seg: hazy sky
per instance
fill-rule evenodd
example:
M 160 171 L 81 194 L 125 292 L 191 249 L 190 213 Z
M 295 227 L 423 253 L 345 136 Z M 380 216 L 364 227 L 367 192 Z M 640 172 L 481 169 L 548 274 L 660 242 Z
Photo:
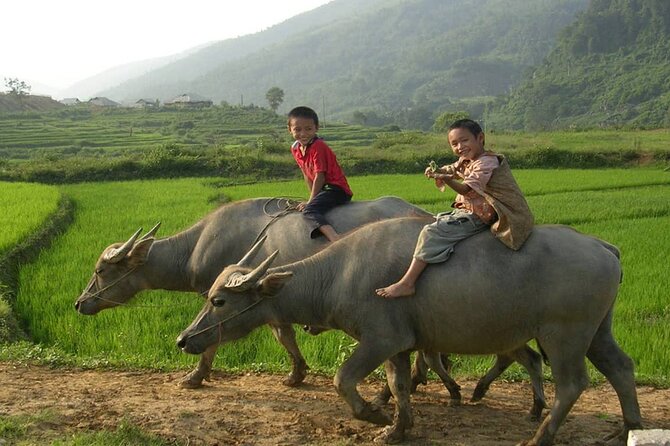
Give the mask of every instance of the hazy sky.
M 211 41 L 222 40 L 259 31 L 281 22 L 299 13 L 310 10 L 327 3 L 332 0 L 62 0 L 9 0 L 0 5 L 0 13 L 3 17 L 0 31 L 0 91 L 4 91 L 4 77 L 18 78 L 32 85 L 35 93 L 39 84 L 62 88 L 112 67 L 129 62 L 174 54 Z

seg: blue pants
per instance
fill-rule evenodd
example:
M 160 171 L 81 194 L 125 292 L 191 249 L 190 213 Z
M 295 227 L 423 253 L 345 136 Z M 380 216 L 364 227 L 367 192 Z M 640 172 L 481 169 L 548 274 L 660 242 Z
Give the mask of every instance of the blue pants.
M 351 200 L 351 196 L 347 195 L 343 190 L 335 186 L 326 185 L 309 203 L 303 210 L 303 214 L 309 225 L 310 237 L 315 238 L 322 235 L 318 227 L 330 224 L 326 219 L 324 215 L 331 209 L 337 206 L 347 203 Z

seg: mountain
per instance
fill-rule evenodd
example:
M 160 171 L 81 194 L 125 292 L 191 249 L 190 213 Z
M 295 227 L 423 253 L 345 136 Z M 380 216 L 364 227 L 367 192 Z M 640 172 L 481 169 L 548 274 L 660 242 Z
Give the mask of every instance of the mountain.
M 118 85 L 101 90 L 96 94 L 122 101 L 129 102 L 142 97 L 157 97 L 164 101 L 172 98 L 187 91 L 192 91 L 191 83 L 196 79 L 223 65 L 234 66 L 242 59 L 298 34 L 306 33 L 313 29 L 322 27 L 341 19 L 353 15 L 359 10 L 364 10 L 386 2 L 383 0 L 337 0 L 315 9 L 301 14 L 260 32 L 218 42 L 205 47 L 191 54 L 165 66 L 129 80 Z M 220 96 L 214 98 L 217 102 L 221 100 Z
M 371 124 L 376 120 L 391 120 L 408 127 L 429 128 L 439 112 L 456 107 L 466 107 L 473 113 L 480 113 L 492 97 L 507 93 L 520 82 L 525 72 L 542 61 L 554 46 L 559 32 L 573 21 L 576 14 L 587 7 L 587 0 L 414 0 L 337 0 L 288 20 L 263 32 L 214 44 L 187 57 L 112 88 L 96 93 L 122 101 L 131 101 L 140 97 L 156 97 L 164 100 L 185 92 L 194 92 L 218 101 L 266 104 L 265 94 L 270 87 L 277 86 L 283 89 L 285 109 L 297 104 L 310 105 L 331 118 L 351 119 L 354 114 Z
M 211 44 L 204 44 L 180 53 L 168 56 L 138 61 L 125 64 L 106 70 L 100 73 L 80 81 L 58 92 L 58 97 L 64 98 L 69 97 L 76 97 L 81 100 L 87 100 L 92 97 L 99 96 L 97 92 L 114 87 L 130 79 L 136 78 L 187 57 L 191 54 Z
M 666 0 L 592 0 L 586 10 L 577 17 L 575 21 L 560 34 L 556 47 L 522 84 L 489 113 L 488 121 L 496 128 L 514 128 L 531 130 L 561 128 L 579 128 L 628 126 L 636 128 L 670 126 L 670 3 Z

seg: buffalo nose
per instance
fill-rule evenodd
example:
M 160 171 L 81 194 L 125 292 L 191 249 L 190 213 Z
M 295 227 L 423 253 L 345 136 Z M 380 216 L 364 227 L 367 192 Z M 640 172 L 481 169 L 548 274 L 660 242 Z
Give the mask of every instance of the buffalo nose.
M 182 349 L 185 348 L 186 344 L 187 337 L 183 335 L 179 335 L 177 339 L 177 344 L 178 348 Z

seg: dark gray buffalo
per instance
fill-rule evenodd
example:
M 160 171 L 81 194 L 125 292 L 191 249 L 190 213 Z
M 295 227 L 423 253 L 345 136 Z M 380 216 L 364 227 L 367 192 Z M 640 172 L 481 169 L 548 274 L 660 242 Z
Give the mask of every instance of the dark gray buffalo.
M 379 437 L 388 443 L 400 442 L 413 421 L 409 399 L 410 376 L 409 350 L 471 354 L 506 353 L 523 347 L 530 339 L 537 339 L 548 356 L 555 382 L 556 396 L 551 410 L 527 445 L 549 445 L 574 403 L 588 384 L 585 356 L 604 374 L 617 392 L 623 413 L 624 431 L 608 439 L 622 443 L 628 430 L 642 427 L 631 360 L 618 346 L 611 333 L 612 313 L 621 275 L 618 251 L 612 245 L 562 226 L 538 226 L 519 252 L 510 251 L 486 232 L 466 239 L 448 262 L 427 267 L 413 297 L 390 300 L 377 297 L 373 290 L 400 277 L 409 263 L 417 236 L 427 219 L 400 218 L 367 225 L 307 259 L 276 268 L 268 269 L 277 255 L 276 251 L 253 270 L 247 264 L 252 252 L 235 265 L 225 268 L 209 291 L 209 299 L 196 319 L 177 339 L 178 346 L 188 353 L 200 353 L 219 343 L 241 338 L 262 324 L 313 324 L 342 330 L 358 340 L 358 346 L 335 375 L 334 383 L 339 395 L 347 402 L 356 418 L 379 424 L 390 424 Z M 378 407 L 363 400 L 356 385 L 382 363 L 386 366 L 387 379 L 396 402 L 393 421 Z
M 160 289 L 206 293 L 224 266 L 237 261 L 263 233 L 267 234 L 266 252 L 277 249 L 281 251 L 280 260 L 285 263 L 309 256 L 326 245 L 325 238 L 310 239 L 307 227 L 301 215 L 290 211 L 289 201 L 283 199 L 259 198 L 230 203 L 219 208 L 202 219 L 190 228 L 168 238 L 155 239 L 156 227 L 139 239 L 140 230 L 124 243 L 116 243 L 106 248 L 97 261 L 94 273 L 86 288 L 76 302 L 75 307 L 82 314 L 93 315 L 102 310 L 123 304 L 142 290 Z M 357 201 L 333 209 L 327 216 L 337 231 L 343 233 L 370 222 L 401 216 L 428 216 L 427 212 L 399 198 L 383 197 L 373 201 Z M 305 378 L 308 367 L 296 343 L 294 330 L 290 324 L 271 324 L 273 334 L 287 350 L 292 360 L 292 371 L 284 383 L 288 385 L 298 385 Z M 182 386 L 197 387 L 209 376 L 216 350 L 215 345 L 203 354 L 197 368 L 183 379 Z

